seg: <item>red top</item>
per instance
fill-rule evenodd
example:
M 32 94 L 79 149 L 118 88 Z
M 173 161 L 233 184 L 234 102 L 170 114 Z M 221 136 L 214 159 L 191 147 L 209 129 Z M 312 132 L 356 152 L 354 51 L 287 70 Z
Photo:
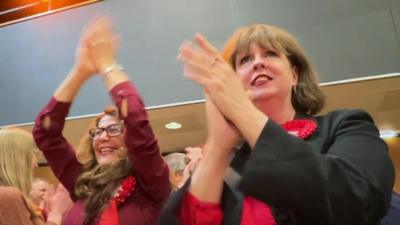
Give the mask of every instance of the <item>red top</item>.
M 182 221 L 183 225 L 218 225 L 222 224 L 223 217 L 223 213 L 219 203 L 211 203 L 203 202 L 198 199 L 192 194 L 190 192 L 186 192 L 182 204 L 180 217 Z M 270 208 L 266 204 L 255 199 L 249 196 L 246 196 L 243 205 L 241 225 L 277 225 L 272 215 Z

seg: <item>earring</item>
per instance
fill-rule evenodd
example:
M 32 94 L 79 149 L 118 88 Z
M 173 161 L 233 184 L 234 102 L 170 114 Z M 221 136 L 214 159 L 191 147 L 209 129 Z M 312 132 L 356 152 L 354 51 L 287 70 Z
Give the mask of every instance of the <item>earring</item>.
M 298 89 L 297 91 L 298 85 L 293 85 L 292 87 L 292 91 L 295 96 L 297 96 L 297 93 Z

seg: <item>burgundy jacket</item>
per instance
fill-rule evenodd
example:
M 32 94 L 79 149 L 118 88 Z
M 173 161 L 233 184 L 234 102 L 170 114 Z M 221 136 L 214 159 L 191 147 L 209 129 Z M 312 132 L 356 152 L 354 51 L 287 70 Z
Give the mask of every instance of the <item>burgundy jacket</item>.
M 128 149 L 128 156 L 133 165 L 137 184 L 133 194 L 129 197 L 118 207 L 118 212 L 121 225 L 151 225 L 155 224 L 158 218 L 162 205 L 169 195 L 170 191 L 169 180 L 168 167 L 161 156 L 157 141 L 150 126 L 143 102 L 134 86 L 129 81 L 116 85 L 110 92 L 116 107 L 120 109 L 122 100 L 126 99 L 128 112 L 126 117 L 122 117 L 126 131 L 125 142 Z M 75 183 L 83 168 L 81 163 L 77 159 L 74 149 L 67 141 L 64 137 L 62 133 L 66 117 L 69 111 L 71 103 L 60 102 L 53 98 L 44 108 L 36 119 L 33 131 L 34 138 L 39 148 L 43 153 L 55 175 L 69 191 L 72 197 L 74 194 L 74 189 Z M 83 224 L 84 218 L 84 201 L 78 200 L 63 221 L 63 225 L 79 225 Z M 96 225 L 100 222 L 97 219 L 89 224 Z

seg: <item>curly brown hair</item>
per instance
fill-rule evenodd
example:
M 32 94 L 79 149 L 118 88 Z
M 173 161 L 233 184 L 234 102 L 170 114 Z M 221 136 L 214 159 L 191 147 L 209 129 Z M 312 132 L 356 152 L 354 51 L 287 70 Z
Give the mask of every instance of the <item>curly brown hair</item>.
M 75 185 L 75 199 L 85 200 L 85 224 L 89 223 L 101 213 L 107 206 L 114 192 L 119 186 L 122 179 L 133 174 L 134 174 L 132 163 L 127 157 L 122 158 L 108 165 L 99 165 L 96 159 L 91 139 L 88 131 L 82 139 L 78 149 L 78 155 L 80 161 L 84 163 L 84 167 L 83 171 L 78 178 Z M 118 114 L 116 109 L 112 107 L 109 107 L 94 120 L 90 127 L 97 127 L 100 120 L 106 115 L 115 117 L 118 121 Z

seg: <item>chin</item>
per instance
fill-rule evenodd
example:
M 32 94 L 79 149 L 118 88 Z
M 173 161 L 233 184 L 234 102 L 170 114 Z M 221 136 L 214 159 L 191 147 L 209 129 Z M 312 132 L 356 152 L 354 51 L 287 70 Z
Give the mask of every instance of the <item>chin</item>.
M 269 91 L 265 91 L 265 90 L 263 91 L 257 91 L 253 92 L 250 96 L 250 100 L 251 99 L 253 103 L 259 103 L 260 101 L 264 101 L 269 99 L 273 97 L 275 95 Z
M 112 163 L 117 160 L 115 159 L 106 158 L 98 160 L 98 164 L 103 165 L 107 165 Z

